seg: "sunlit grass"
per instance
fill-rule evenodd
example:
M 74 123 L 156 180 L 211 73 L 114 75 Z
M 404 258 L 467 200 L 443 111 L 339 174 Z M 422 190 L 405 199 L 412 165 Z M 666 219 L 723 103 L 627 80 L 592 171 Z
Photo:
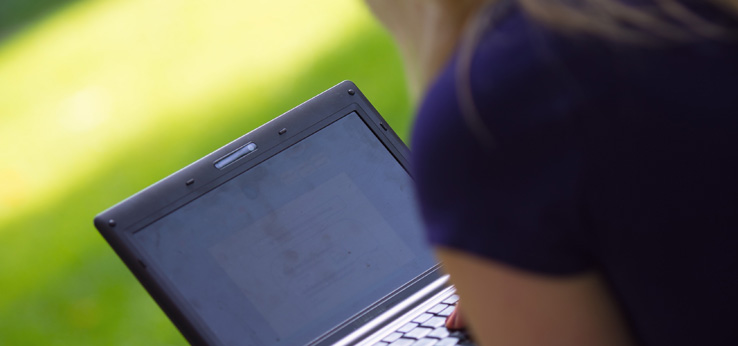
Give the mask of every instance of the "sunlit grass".
M 44 205 L 94 173 L 101 163 L 130 143 L 163 126 L 172 131 L 190 121 L 201 122 L 216 121 L 223 108 L 236 103 L 260 103 L 264 100 L 248 96 L 263 94 L 265 89 L 278 87 L 341 38 L 367 24 L 367 16 L 359 1 L 214 1 L 111 0 L 77 3 L 0 48 L 0 146 L 2 153 L 0 160 L 0 224 L 12 215 Z
M 370 18 L 360 1 L 183 1 L 119 0 L 77 3 L 0 46 L 0 345 L 148 345 L 183 344 L 183 340 L 91 225 L 93 215 L 343 79 L 354 79 L 400 134 L 407 135 L 410 111 L 398 58 L 388 37 Z

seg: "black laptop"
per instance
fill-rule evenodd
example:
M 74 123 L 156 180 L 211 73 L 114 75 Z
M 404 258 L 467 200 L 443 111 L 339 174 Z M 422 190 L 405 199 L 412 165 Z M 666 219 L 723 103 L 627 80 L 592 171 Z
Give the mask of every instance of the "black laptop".
M 443 329 L 441 320 L 452 311 L 455 298 L 423 238 L 408 166 L 408 149 L 353 83 L 345 81 L 328 90 L 105 211 L 96 216 L 94 225 L 191 344 L 211 345 L 401 345 L 442 343 L 450 344 L 462 338 Z

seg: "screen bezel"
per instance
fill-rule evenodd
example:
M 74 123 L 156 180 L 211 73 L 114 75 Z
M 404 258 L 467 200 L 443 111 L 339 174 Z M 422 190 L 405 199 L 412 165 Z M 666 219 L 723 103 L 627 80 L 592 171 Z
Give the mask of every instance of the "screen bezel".
M 136 243 L 133 234 L 296 143 L 319 131 L 335 121 L 355 112 L 369 129 L 409 174 L 409 150 L 353 83 L 343 82 L 232 142 L 142 191 L 100 214 L 95 219 L 96 227 L 167 315 L 191 344 L 220 344 L 217 338 L 160 269 Z M 390 293 L 381 300 L 310 343 L 316 345 L 330 344 L 348 334 L 369 319 L 382 313 L 389 307 L 412 295 L 416 290 L 440 277 L 436 265 L 406 285 Z M 259 150 L 220 169 L 214 167 L 212 163 L 250 142 L 259 143 Z

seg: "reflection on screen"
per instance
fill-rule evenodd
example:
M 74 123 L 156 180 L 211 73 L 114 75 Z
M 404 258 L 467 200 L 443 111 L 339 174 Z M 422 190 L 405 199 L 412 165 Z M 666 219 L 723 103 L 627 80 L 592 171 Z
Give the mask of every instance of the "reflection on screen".
M 352 113 L 240 175 L 136 234 L 141 247 L 151 256 L 206 323 L 225 344 L 304 344 L 319 336 L 434 265 L 422 237 L 411 190 L 412 180 L 356 114 Z

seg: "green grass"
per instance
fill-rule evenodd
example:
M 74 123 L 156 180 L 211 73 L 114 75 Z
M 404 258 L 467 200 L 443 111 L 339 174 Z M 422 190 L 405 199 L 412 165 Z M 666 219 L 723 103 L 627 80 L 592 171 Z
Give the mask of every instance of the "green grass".
M 4 0 L 0 2 L 0 43 L 3 38 L 11 36 L 15 32 L 22 30 L 23 27 L 31 26 L 36 21 L 42 20 L 46 16 L 52 13 L 57 9 L 77 0 L 36 0 L 32 1 L 24 0 Z
M 123 116 L 95 129 L 94 139 L 104 138 L 108 130 L 115 141 L 104 145 L 85 138 L 68 140 L 88 140 L 87 148 L 65 152 L 65 143 L 61 140 L 37 156 L 25 157 L 38 169 L 48 169 L 55 180 L 28 193 L 22 187 L 6 185 L 1 187 L 32 203 L 15 203 L 13 198 L 7 197 L 9 208 L 0 224 L 0 345 L 181 345 L 185 341 L 92 226 L 92 218 L 97 213 L 344 79 L 352 79 L 403 137 L 407 138 L 411 112 L 399 59 L 388 36 L 371 21 L 363 20 L 339 33 L 329 33 L 335 37 L 328 45 L 304 56 L 282 57 L 279 61 L 299 60 L 297 67 L 277 64 L 257 79 L 242 74 L 224 86 L 217 84 L 205 88 L 210 94 L 184 110 L 180 105 L 165 105 L 145 114 L 148 118 L 131 122 L 144 128 L 131 131 Z M 87 165 L 76 170 L 59 169 L 59 178 L 51 163 L 44 165 L 44 155 L 57 155 L 61 161 L 69 160 Z M 24 125 L 23 112 L 0 114 L 4 123 L 9 124 L 4 133 L 20 132 Z M 39 121 L 53 121 L 55 114 L 39 115 Z M 16 152 L 4 151 L 3 157 L 24 157 Z M 15 146 L 23 147 L 23 136 L 19 135 Z M 115 131 L 130 131 L 120 136 Z M 107 73 L 104 66 L 97 73 Z M 0 95 L 0 112 L 4 101 Z M 161 73 L 150 78 L 163 78 Z M 127 109 L 134 113 L 135 105 Z

